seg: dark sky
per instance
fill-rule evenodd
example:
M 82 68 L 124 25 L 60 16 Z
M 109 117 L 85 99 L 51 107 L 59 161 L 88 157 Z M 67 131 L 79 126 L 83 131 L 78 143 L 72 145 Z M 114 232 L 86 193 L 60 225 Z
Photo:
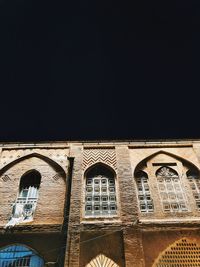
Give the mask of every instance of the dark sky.
M 200 73 L 200 6 L 199 1 L 154 0 L 126 1 L 97 0 L 57 1 L 1 0 L 0 15 L 0 66 L 1 104 L 0 141 L 20 141 L 117 139 L 200 138 L 200 98 L 198 94 Z

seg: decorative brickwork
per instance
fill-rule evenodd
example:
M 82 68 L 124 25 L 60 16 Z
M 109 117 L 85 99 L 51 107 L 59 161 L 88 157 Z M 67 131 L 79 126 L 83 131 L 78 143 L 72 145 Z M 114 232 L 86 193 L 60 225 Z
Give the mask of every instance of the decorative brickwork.
M 4 175 L 3 174 L 2 179 L 4 182 L 11 181 L 11 179 L 8 175 Z
M 130 141 L 86 142 L 82 141 L 29 144 L 21 143 L 17 144 L 9 143 L 0 145 L 0 250 L 13 245 L 28 247 L 43 259 L 42 267 L 172 267 L 200 267 L 200 140 L 188 141 L 178 141 L 140 142 Z M 24 267 L 23 255 L 20 255 L 18 265 L 18 259 L 14 264 Z M 27 259 L 26 265 L 31 265 Z
M 1 198 L 0 205 L 0 227 L 1 225 L 5 226 L 11 218 L 13 212 L 13 208 L 17 198 L 19 195 L 19 190 L 20 180 L 23 175 L 31 170 L 34 170 L 40 173 L 41 177 L 41 185 L 39 190 L 39 194 L 38 198 L 37 207 L 35 211 L 34 219 L 31 224 L 36 225 L 43 224 L 41 225 L 50 224 L 57 224 L 61 226 L 63 219 L 63 214 L 65 197 L 66 185 L 66 174 L 59 164 L 53 161 L 45 158 L 45 160 L 39 156 L 35 155 L 31 156 L 31 154 L 28 158 L 24 157 L 14 162 L 14 164 L 9 163 L 3 173 L 0 177 L 0 194 Z M 62 177 L 56 180 L 51 177 Z M 67 165 L 67 161 L 65 164 Z
M 2 168 L 11 163 L 24 157 L 30 156 L 33 155 L 40 155 L 50 159 L 56 162 L 63 167 L 65 167 L 68 154 L 68 149 L 66 148 L 60 149 L 62 148 L 35 148 L 13 149 L 6 148 L 2 149 L 2 152 L 0 160 L 0 167 Z
M 100 162 L 106 164 L 110 166 L 114 169 L 116 170 L 116 158 L 115 149 L 111 148 L 85 148 L 83 154 L 83 169 L 85 170 L 89 167 L 96 163 Z
M 153 267 L 166 267 L 164 266 L 171 267 L 199 267 L 200 265 L 200 247 L 196 243 L 191 241 L 187 238 L 181 238 L 183 239 L 177 241 L 173 244 L 169 246 L 166 250 L 159 255 L 159 257 L 154 264 Z

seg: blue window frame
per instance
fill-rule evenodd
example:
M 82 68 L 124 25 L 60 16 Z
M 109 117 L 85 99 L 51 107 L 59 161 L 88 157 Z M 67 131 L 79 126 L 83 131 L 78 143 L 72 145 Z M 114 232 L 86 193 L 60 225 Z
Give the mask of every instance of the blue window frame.
M 21 245 L 13 245 L 0 249 L 0 266 L 3 267 L 43 267 L 44 265 L 44 260 L 35 252 L 29 248 L 25 246 Z

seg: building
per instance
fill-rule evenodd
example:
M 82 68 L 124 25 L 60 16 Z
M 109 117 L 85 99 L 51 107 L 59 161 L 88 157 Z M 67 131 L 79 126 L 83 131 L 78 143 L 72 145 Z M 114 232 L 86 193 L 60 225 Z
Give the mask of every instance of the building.
M 0 267 L 126 267 L 200 267 L 200 140 L 162 140 L 155 141 L 65 142 L 29 143 L 1 143 L 0 148 Z

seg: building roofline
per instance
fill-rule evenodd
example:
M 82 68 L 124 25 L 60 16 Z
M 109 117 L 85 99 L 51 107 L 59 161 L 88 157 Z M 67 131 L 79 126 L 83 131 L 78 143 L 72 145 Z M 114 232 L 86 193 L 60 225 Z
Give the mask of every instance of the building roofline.
M 142 144 L 162 144 L 171 143 L 175 144 L 188 143 L 198 143 L 200 142 L 200 138 L 166 138 L 162 139 L 116 139 L 106 140 L 108 139 L 100 140 L 60 140 L 34 141 L 0 141 L 0 146 L 13 145 L 20 145 L 18 146 L 25 145 L 31 146 L 44 145 L 56 145 L 54 144 L 61 145 L 66 145 L 78 143 L 79 144 L 114 144 L 118 144 L 120 143 L 130 145 L 135 143 Z

